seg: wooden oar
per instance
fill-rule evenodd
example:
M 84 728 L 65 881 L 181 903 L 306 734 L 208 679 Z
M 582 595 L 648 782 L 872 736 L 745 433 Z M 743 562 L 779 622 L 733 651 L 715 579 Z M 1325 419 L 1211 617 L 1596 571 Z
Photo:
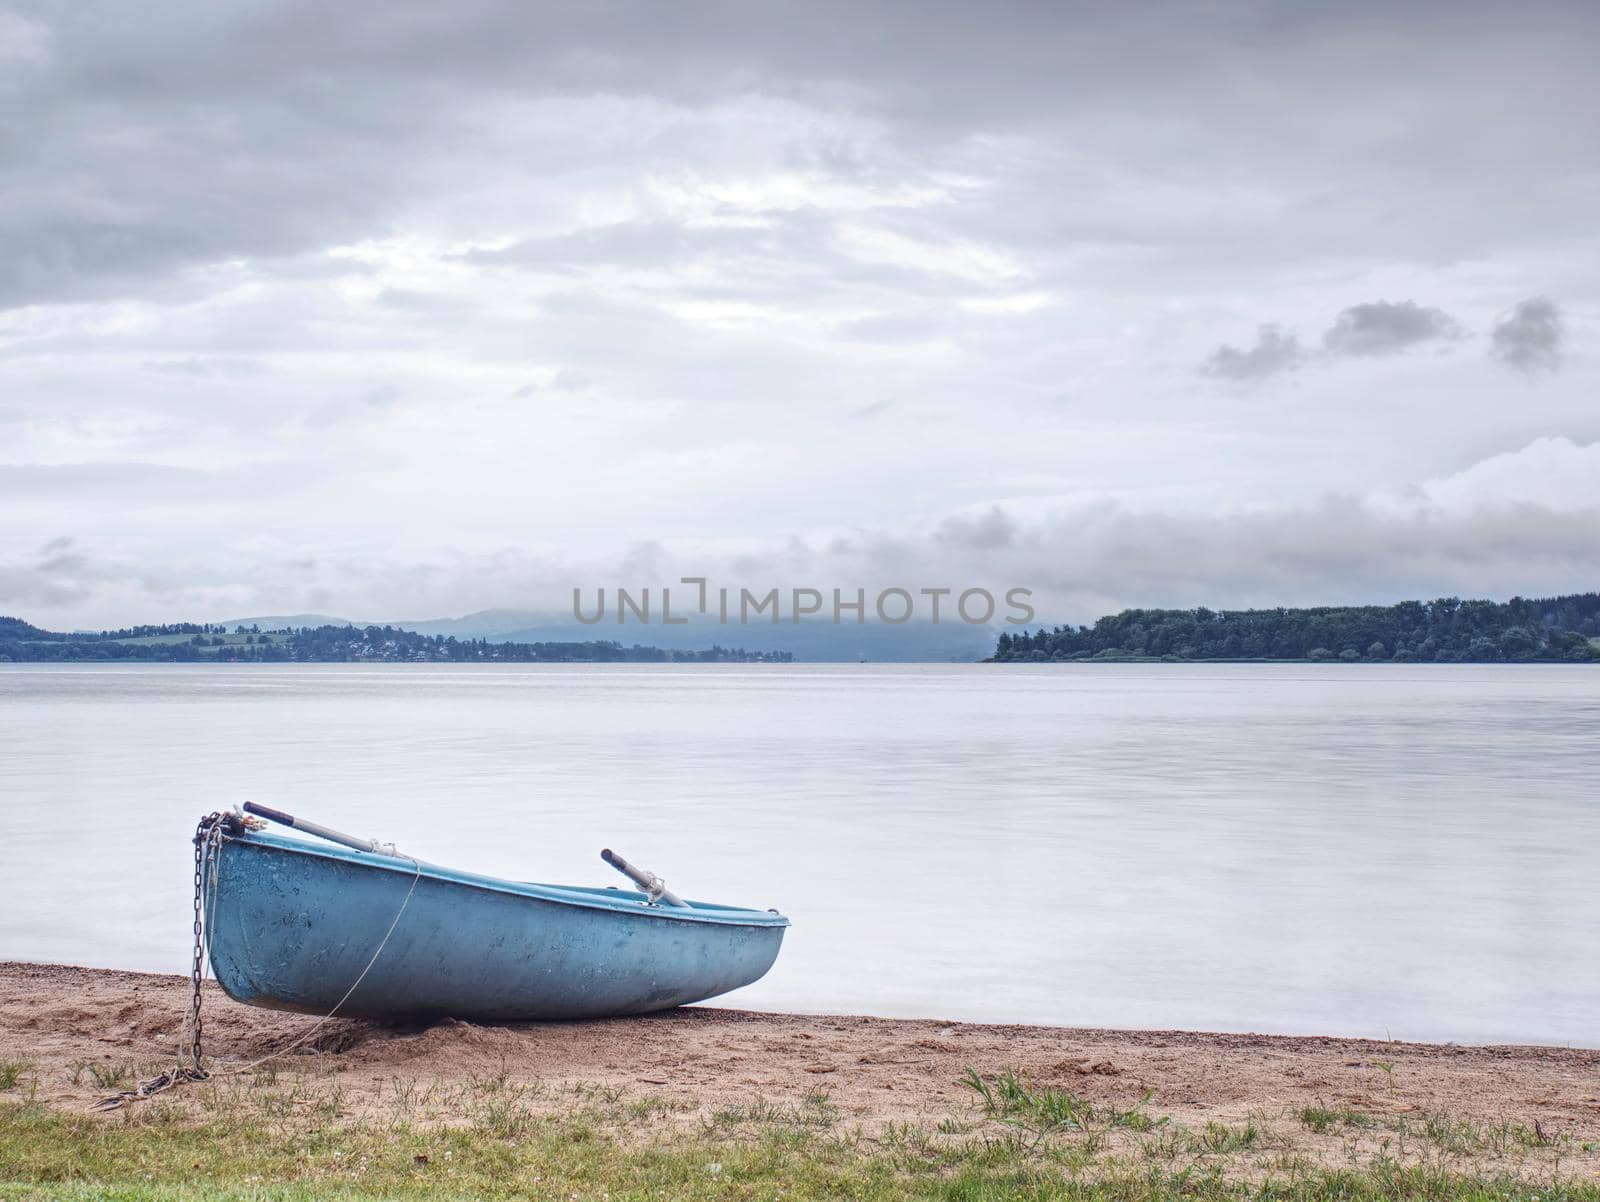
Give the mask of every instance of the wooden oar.
M 375 839 L 361 839 L 308 820 L 247 800 L 242 807 L 246 813 L 367 853 L 390 856 L 398 855 L 394 845 L 381 842 Z

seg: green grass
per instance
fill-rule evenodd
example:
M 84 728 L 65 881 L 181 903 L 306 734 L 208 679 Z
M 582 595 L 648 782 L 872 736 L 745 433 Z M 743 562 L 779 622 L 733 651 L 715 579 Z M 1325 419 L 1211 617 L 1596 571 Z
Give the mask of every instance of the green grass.
M 123 1089 L 131 1085 L 139 1074 L 131 1063 L 115 1062 L 105 1063 L 83 1059 L 72 1062 L 68 1069 L 67 1080 L 74 1085 L 82 1084 L 86 1080 L 102 1091 L 111 1092 Z
M 31 1067 L 31 1062 L 24 1060 L 0 1060 L 0 1091 L 11 1090 L 17 1085 L 23 1073 Z
M 1166 1202 L 1189 1198 L 1199 1202 L 1570 1202 L 1590 1202 L 1593 1192 L 1513 1184 L 1495 1179 L 1445 1179 L 1422 1171 L 1375 1174 L 1331 1172 L 1289 1184 L 1270 1184 L 1251 1190 L 1231 1190 L 1199 1177 L 1171 1180 L 1128 1179 L 1088 1181 L 1027 1172 L 998 1177 L 962 1175 L 914 1192 L 880 1194 L 847 1179 L 840 1183 L 841 1193 L 809 1194 L 786 1189 L 766 1180 L 750 1179 L 702 1191 L 676 1192 L 668 1188 L 621 1193 L 593 1183 L 582 1183 L 567 1193 L 481 1193 L 449 1187 L 418 1187 L 398 1190 L 298 1185 L 187 1186 L 161 1185 L 29 1187 L 0 1185 L 0 1199 L 4 1202 L 348 1202 L 411 1199 L 439 1202 L 544 1198 L 605 1199 L 611 1202 L 666 1198 L 749 1199 L 906 1199 L 931 1202 Z
M 214 1080 L 100 1117 L 15 1096 L 0 1100 L 0 1201 L 43 1199 L 155 1202 L 420 1199 L 773 1200 L 849 1198 L 867 1202 L 1111 1201 L 1370 1202 L 1393 1198 L 1451 1202 L 1600 1202 L 1600 1179 L 1562 1176 L 1558 1148 L 1535 1127 L 1471 1123 L 1434 1115 L 1410 1120 L 1410 1139 L 1432 1151 L 1406 1161 L 1385 1144 L 1332 1169 L 1303 1160 L 1266 1116 L 1194 1130 L 1150 1112 L 1148 1095 L 1129 1107 L 1027 1082 L 1015 1073 L 965 1077 L 973 1105 L 938 1121 L 893 1123 L 871 1131 L 856 1124 L 820 1089 L 793 1103 L 757 1099 L 712 1110 L 655 1094 L 637 1096 L 615 1086 L 524 1081 L 505 1073 L 465 1082 L 392 1078 L 375 1097 L 349 1095 L 336 1077 L 266 1073 Z M 1308 1107 L 1294 1114 L 1307 1129 L 1367 1135 L 1360 1112 Z M 1482 1169 L 1481 1154 L 1508 1152 L 1519 1174 Z
M 1195 1138 L 1198 1148 L 1213 1154 L 1225 1154 L 1253 1149 L 1262 1143 L 1262 1131 L 1252 1120 L 1236 1127 L 1212 1121 L 1206 1123 L 1204 1130 Z
M 1145 1110 L 1152 1096 L 1148 1093 L 1133 1107 L 1122 1111 L 1112 1106 L 1097 1107 L 1087 1100 L 1069 1092 L 1046 1087 L 1030 1087 L 1011 1069 L 986 1079 L 970 1068 L 961 1082 L 976 1095 L 985 1117 L 1013 1130 L 1031 1150 L 1052 1134 L 1063 1131 L 1077 1131 L 1102 1134 L 1116 1129 L 1148 1131 L 1166 1120 L 1152 1120 Z
M 1297 1117 L 1306 1128 L 1317 1134 L 1325 1134 L 1341 1128 L 1350 1129 L 1368 1129 L 1377 1125 L 1374 1116 L 1347 1106 L 1331 1108 L 1318 1105 L 1302 1107 L 1297 1113 Z
M 1516 1155 L 1518 1149 L 1549 1149 L 1560 1152 L 1600 1150 L 1588 1141 L 1575 1141 L 1570 1134 L 1547 1131 L 1538 1120 L 1528 1124 L 1503 1118 L 1488 1123 L 1434 1112 L 1417 1116 L 1379 1116 L 1347 1107 L 1331 1108 L 1318 1105 L 1301 1107 L 1295 1114 L 1303 1126 L 1317 1135 L 1372 1131 L 1393 1142 L 1423 1144 L 1447 1155 L 1461 1157 L 1506 1157 Z
M 1572 1142 L 1569 1136 L 1547 1133 L 1537 1121 L 1530 1126 L 1505 1119 L 1484 1123 L 1437 1114 L 1423 1116 L 1419 1129 L 1422 1136 L 1444 1151 L 1457 1155 L 1483 1155 L 1504 1156 L 1519 1148 L 1564 1148 Z

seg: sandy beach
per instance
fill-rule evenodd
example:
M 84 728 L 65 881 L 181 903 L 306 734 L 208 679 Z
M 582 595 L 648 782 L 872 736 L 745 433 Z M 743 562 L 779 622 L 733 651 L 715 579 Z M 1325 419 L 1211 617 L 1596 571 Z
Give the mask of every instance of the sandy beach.
M 531 1106 L 591 1088 L 619 1097 L 656 1099 L 668 1112 L 692 1119 L 754 1102 L 796 1107 L 823 1095 L 840 1119 L 870 1132 L 894 1124 L 934 1123 L 971 1112 L 975 1095 L 959 1082 L 969 1068 L 987 1076 L 1011 1069 L 1025 1079 L 1113 1107 L 1132 1107 L 1148 1096 L 1147 1111 L 1189 1128 L 1252 1122 L 1323 1163 L 1337 1163 L 1355 1141 L 1384 1139 L 1390 1120 L 1448 1115 L 1454 1123 L 1509 1124 L 1533 1134 L 1504 1152 L 1524 1159 L 1547 1143 L 1564 1149 L 1564 1168 L 1583 1177 L 1600 1169 L 1600 1050 L 1526 1046 L 1472 1047 L 1239 1034 L 1099 1030 L 780 1014 L 696 1006 L 650 1017 L 591 1022 L 494 1026 L 445 1021 L 409 1029 L 334 1019 L 298 1050 L 271 1063 L 270 1072 L 303 1078 L 308 1096 L 337 1089 L 337 1118 L 378 1118 L 412 1102 L 419 1082 L 442 1096 L 453 1086 L 494 1079 L 538 1083 Z M 51 965 L 0 963 L 0 1059 L 29 1061 L 36 1098 L 72 1110 L 174 1059 L 189 987 L 184 978 Z M 208 984 L 205 997 L 207 1052 L 221 1081 L 305 1035 L 315 1020 L 240 1006 Z M 1369 1117 L 1373 1124 L 1307 1127 L 1308 1108 Z

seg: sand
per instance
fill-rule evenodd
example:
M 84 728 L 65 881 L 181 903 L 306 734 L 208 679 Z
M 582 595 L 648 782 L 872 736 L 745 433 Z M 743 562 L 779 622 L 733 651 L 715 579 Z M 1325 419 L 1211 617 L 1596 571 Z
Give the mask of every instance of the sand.
M 984 1074 L 1011 1068 L 1036 1082 L 1123 1107 L 1150 1093 L 1149 1111 L 1194 1128 L 1249 1119 L 1304 1131 L 1295 1116 L 1306 1106 L 1348 1107 L 1377 1116 L 1444 1114 L 1481 1123 L 1514 1121 L 1573 1148 L 1572 1170 L 1600 1168 L 1600 1050 L 1530 1046 L 1456 1046 L 1240 1034 L 1098 1030 L 770 1013 L 696 1006 L 649 1017 L 553 1024 L 485 1025 L 448 1021 L 408 1028 L 334 1019 L 274 1067 L 337 1085 L 350 1113 L 382 1113 L 399 1081 L 456 1082 L 506 1075 L 551 1086 L 586 1083 L 671 1102 L 684 1113 L 706 1113 L 758 1099 L 795 1106 L 821 1089 L 841 1115 L 866 1129 L 972 1112 L 973 1094 L 958 1083 L 969 1066 Z M 32 1061 L 37 1097 L 62 1107 L 83 1107 L 105 1092 L 87 1066 L 144 1074 L 175 1059 L 189 988 L 184 977 L 0 962 L 0 1060 Z M 314 1019 L 239 1006 L 210 984 L 205 991 L 207 1051 L 223 1074 L 290 1044 L 313 1026 Z

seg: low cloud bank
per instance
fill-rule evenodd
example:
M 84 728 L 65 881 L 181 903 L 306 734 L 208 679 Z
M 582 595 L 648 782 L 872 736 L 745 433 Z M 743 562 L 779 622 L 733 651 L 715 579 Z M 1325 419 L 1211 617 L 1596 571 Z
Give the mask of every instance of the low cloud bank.
M 1363 497 L 1331 496 L 1305 506 L 1212 513 L 1138 509 L 1111 502 L 1066 505 L 1039 516 L 1023 516 L 1002 503 L 975 509 L 918 531 L 855 531 L 743 544 L 644 542 L 619 555 L 559 559 L 516 550 L 415 561 L 351 554 L 272 558 L 264 552 L 187 576 L 181 566 L 120 553 L 88 539 L 56 538 L 0 562 L 0 610 L 57 628 L 160 619 L 214 620 L 243 613 L 308 611 L 374 619 L 419 619 L 500 607 L 562 615 L 570 613 L 573 588 L 669 586 L 683 576 L 707 576 L 711 588 L 950 588 L 1029 589 L 1040 621 L 1084 621 L 1124 607 L 1233 607 L 1393 601 L 1410 597 L 1539 595 L 1600 589 L 1600 445 L 1547 438 L 1400 492 Z

